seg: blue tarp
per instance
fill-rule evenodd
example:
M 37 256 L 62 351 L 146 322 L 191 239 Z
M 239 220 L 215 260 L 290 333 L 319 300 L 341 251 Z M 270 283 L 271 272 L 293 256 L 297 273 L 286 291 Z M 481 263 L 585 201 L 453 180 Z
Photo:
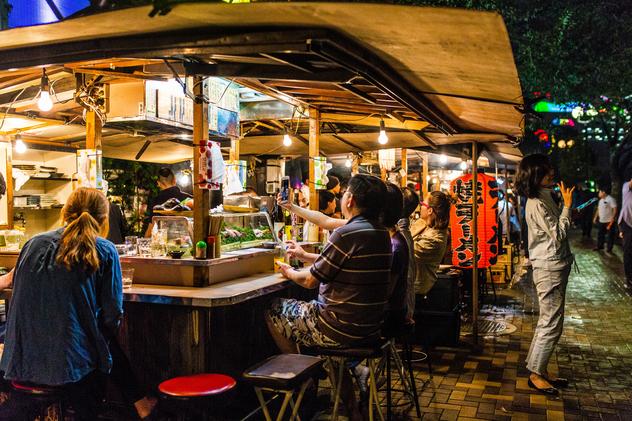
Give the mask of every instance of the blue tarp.
M 8 24 L 9 28 L 35 25 L 54 22 L 59 20 L 46 0 L 9 0 L 9 4 L 13 7 L 9 13 Z M 89 6 L 90 0 L 49 0 L 57 9 L 61 14 L 65 18 Z

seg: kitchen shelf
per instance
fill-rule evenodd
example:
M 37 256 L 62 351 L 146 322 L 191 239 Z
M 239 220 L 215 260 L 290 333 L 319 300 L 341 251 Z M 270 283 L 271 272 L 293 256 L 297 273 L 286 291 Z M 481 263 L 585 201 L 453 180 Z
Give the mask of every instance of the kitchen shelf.
M 35 180 L 54 181 L 56 181 L 70 182 L 72 178 L 67 177 L 30 177 L 28 181 Z

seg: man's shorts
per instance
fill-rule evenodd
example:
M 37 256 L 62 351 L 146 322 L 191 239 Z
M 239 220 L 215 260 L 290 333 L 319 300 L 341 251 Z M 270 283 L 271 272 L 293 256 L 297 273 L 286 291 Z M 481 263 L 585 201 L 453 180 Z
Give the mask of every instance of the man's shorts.
M 318 305 L 317 301 L 306 302 L 293 299 L 276 299 L 273 302 L 268 314 L 276 329 L 286 338 L 300 345 L 311 347 L 339 347 L 340 344 L 324 335 L 318 328 Z

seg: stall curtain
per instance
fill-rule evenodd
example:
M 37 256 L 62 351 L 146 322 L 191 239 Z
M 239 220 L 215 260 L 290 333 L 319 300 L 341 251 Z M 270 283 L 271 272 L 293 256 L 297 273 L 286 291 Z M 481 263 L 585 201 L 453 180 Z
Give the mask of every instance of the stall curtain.
M 453 264 L 461 268 L 473 269 L 473 223 L 472 219 L 473 179 L 472 174 L 467 174 L 453 180 L 450 185 L 450 191 L 456 202 L 452 208 L 450 217 L 451 225 L 452 257 Z M 498 197 L 498 185 L 495 178 L 479 172 L 477 185 L 478 233 L 478 268 L 486 268 L 496 263 L 498 252 L 498 223 L 497 219 Z

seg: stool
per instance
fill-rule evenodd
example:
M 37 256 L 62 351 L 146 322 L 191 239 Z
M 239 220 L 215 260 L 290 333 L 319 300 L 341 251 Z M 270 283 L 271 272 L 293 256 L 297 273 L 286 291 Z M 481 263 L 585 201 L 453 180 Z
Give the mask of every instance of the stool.
M 334 406 L 331 420 L 335 421 L 337 420 L 343 371 L 346 364 L 349 360 L 360 361 L 367 360 L 369 369 L 369 400 L 368 404 L 369 420 L 373 421 L 374 417 L 373 410 L 374 405 L 377 409 L 380 420 L 384 421 L 379 402 L 376 373 L 377 369 L 376 361 L 382 359 L 388 351 L 390 342 L 386 341 L 368 347 L 346 348 L 314 348 L 312 351 L 317 354 L 325 357 L 330 367 L 329 373 L 334 394 Z M 338 377 L 334 377 L 334 359 L 339 359 L 338 366 Z M 387 393 L 390 392 L 390 385 Z
M 65 419 L 65 394 L 62 388 L 51 386 L 41 385 L 13 380 L 10 385 L 14 391 L 26 397 L 36 405 L 35 416 L 41 420 L 50 419 L 56 419 L 62 421 Z
M 202 401 L 209 398 L 226 393 L 231 390 L 236 386 L 236 382 L 232 377 L 221 374 L 207 373 L 209 374 L 201 374 L 177 377 L 161 382 L 158 388 L 162 398 L 172 399 L 184 404 L 185 412 L 184 419 L 187 419 L 190 411 Z M 203 406 L 202 413 L 202 419 L 206 419 L 208 415 L 206 411 L 207 407 Z
M 300 421 L 299 411 L 302 400 L 310 380 L 320 371 L 324 362 L 321 358 L 298 354 L 283 354 L 273 356 L 250 368 L 243 373 L 243 378 L 253 386 L 266 420 L 271 421 L 272 419 L 262 392 L 267 391 L 277 394 L 283 393 L 285 396 L 275 420 L 282 421 L 289 402 L 292 409 L 290 421 L 296 419 Z M 292 395 L 299 389 L 299 392 L 295 403 Z
M 410 339 L 415 335 L 415 321 L 409 321 L 403 325 L 396 331 L 391 333 L 388 343 L 389 347 L 387 366 L 388 371 L 390 368 L 390 357 L 394 360 L 402 384 L 404 388 L 403 392 L 410 397 L 411 403 L 415 406 L 417 417 L 421 418 L 421 413 L 419 403 L 419 399 L 412 365 L 413 359 L 413 348 Z M 429 358 L 427 353 L 420 353 L 424 355 L 420 360 L 428 359 L 429 371 L 431 374 L 431 368 Z M 401 356 L 396 347 L 396 342 L 401 344 L 403 349 Z M 387 414 L 389 421 L 391 413 L 390 408 L 391 404 L 389 398 L 386 404 L 389 406 Z M 406 366 L 402 362 L 402 356 Z

